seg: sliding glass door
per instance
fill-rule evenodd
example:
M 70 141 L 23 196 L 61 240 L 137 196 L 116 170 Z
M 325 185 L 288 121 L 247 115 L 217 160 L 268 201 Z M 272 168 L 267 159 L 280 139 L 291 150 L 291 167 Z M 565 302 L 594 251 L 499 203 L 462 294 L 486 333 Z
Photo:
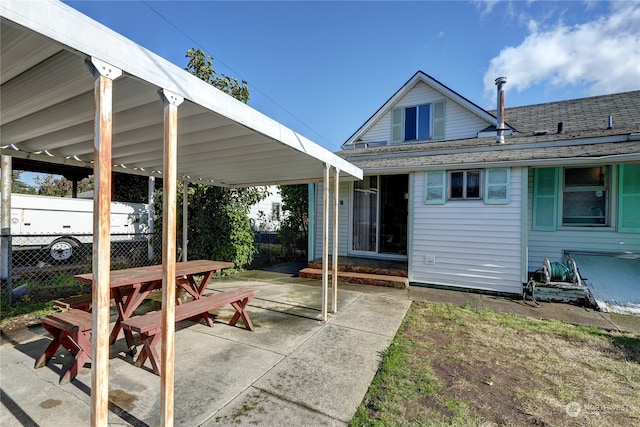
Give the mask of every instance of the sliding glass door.
M 353 250 L 358 251 L 372 252 L 376 250 L 376 235 L 378 212 L 378 183 L 377 176 L 365 176 L 363 180 L 354 183 L 353 198 Z
M 353 194 L 353 211 L 352 252 L 361 252 L 400 255 L 407 255 L 408 184 L 408 175 L 389 175 L 385 176 L 367 176 L 361 181 L 354 183 Z

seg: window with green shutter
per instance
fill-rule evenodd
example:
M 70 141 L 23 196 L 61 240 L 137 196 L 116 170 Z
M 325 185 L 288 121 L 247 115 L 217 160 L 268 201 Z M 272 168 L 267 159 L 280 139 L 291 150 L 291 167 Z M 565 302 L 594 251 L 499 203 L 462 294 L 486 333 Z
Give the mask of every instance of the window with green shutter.
M 446 171 L 429 171 L 425 173 L 425 185 L 424 204 L 444 204 L 446 199 Z
M 493 169 L 486 169 L 485 174 L 485 194 L 484 198 L 485 204 L 509 204 L 510 200 L 510 168 L 495 168 Z
M 557 168 L 535 168 L 534 173 L 533 215 L 533 230 L 555 231 L 557 226 L 557 202 L 558 180 L 558 173 Z
M 433 140 L 440 140 L 445 138 L 445 101 L 441 100 L 428 104 L 424 104 L 415 106 L 397 107 L 393 108 L 391 112 L 391 143 L 396 144 L 407 142 L 419 142 Z
M 640 164 L 624 164 L 619 166 L 619 199 L 618 222 L 618 231 L 623 232 L 640 232 Z

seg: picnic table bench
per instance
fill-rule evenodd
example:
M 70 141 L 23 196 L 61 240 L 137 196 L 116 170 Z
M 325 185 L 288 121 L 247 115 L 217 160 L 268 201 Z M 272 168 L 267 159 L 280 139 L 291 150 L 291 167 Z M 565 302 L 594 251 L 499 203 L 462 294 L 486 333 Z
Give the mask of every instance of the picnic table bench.
M 37 360 L 34 367 L 36 369 L 45 366 L 51 359 L 61 344 L 64 347 L 74 356 L 74 360 L 68 369 L 62 373 L 60 380 L 60 384 L 64 384 L 68 383 L 75 377 L 86 361 L 91 358 L 92 349 L 90 338 L 92 326 L 92 314 L 82 310 L 73 308 L 68 311 L 52 314 L 41 319 L 42 325 L 52 336 L 53 340 Z
M 213 324 L 208 312 L 216 308 L 231 304 L 236 311 L 228 324 L 234 326 L 241 317 L 247 330 L 253 330 L 253 326 L 246 310 L 247 303 L 254 297 L 254 289 L 235 289 L 201 297 L 175 306 L 175 322 L 195 317 L 201 317 L 211 328 Z M 143 346 L 135 362 L 136 367 L 142 367 L 146 360 L 150 360 L 154 373 L 160 376 L 159 365 L 160 358 L 156 350 L 156 345 L 160 338 L 162 326 L 162 311 L 153 311 L 139 316 L 131 317 L 121 322 L 121 327 L 126 331 L 139 333 Z

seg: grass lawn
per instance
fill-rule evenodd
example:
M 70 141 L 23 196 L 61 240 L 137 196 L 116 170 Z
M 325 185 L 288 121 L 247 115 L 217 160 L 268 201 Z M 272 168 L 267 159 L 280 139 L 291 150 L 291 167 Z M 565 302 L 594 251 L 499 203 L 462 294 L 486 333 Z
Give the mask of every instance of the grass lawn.
M 487 310 L 478 310 L 448 304 L 426 303 L 413 303 L 392 344 L 384 354 L 380 368 L 350 425 L 357 426 L 640 426 L 640 336 L 612 333 L 598 329 L 569 325 L 558 321 L 542 320 Z

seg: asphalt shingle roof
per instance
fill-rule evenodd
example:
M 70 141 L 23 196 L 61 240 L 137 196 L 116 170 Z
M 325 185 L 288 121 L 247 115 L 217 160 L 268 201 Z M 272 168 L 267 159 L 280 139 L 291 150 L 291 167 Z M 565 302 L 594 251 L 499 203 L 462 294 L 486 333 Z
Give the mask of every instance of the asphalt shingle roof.
M 408 144 L 344 150 L 337 154 L 366 171 L 387 169 L 406 170 L 417 170 L 441 166 L 502 163 L 537 164 L 565 159 L 580 161 L 585 158 L 605 158 L 611 156 L 625 156 L 626 161 L 640 161 L 640 141 L 628 140 L 628 135 L 640 132 L 640 90 L 615 94 L 519 107 L 507 108 L 505 112 L 506 122 L 517 131 L 505 137 L 505 144 L 496 144 L 495 137 Z M 612 129 L 607 128 L 609 114 L 613 119 Z M 559 122 L 563 122 L 563 133 L 557 134 Z
M 536 131 L 545 129 L 551 133 L 556 133 L 559 121 L 564 123 L 564 132 L 569 133 L 607 129 L 609 114 L 613 120 L 613 128 L 640 130 L 640 91 L 635 91 L 570 100 L 509 108 L 505 109 L 505 121 L 523 134 L 530 134 Z

